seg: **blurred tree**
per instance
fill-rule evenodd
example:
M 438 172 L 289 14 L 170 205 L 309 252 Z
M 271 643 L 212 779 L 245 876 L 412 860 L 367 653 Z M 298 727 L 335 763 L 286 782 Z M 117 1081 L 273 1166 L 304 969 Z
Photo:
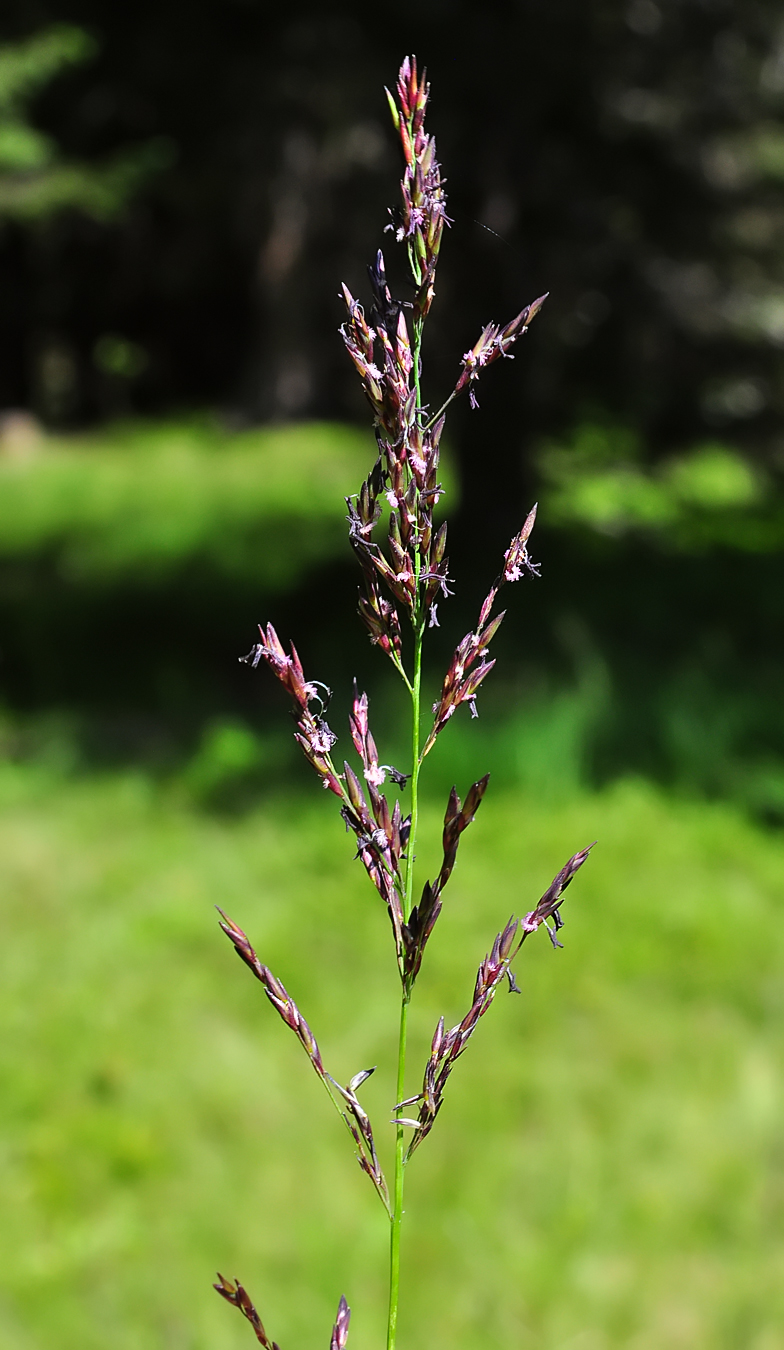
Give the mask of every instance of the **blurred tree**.
M 65 68 L 96 56 L 96 44 L 84 30 L 59 24 L 24 41 L 0 47 L 0 215 L 30 221 L 43 219 L 66 207 L 77 207 L 100 220 L 115 216 L 152 167 L 160 167 L 168 157 L 165 142 L 154 142 L 113 156 L 109 163 L 98 167 L 63 158 L 54 139 L 29 123 L 27 107 L 43 86 Z
M 12 227 L 0 239 L 0 275 L 13 299 L 0 322 L 0 343 L 9 357 L 1 401 L 25 405 L 35 396 L 35 357 L 43 325 L 71 353 L 76 375 L 70 416 L 84 420 L 111 410 L 118 379 L 105 371 L 106 335 L 139 351 L 128 406 L 150 411 L 186 401 L 223 403 L 245 418 L 352 415 L 359 410 L 334 329 L 341 317 L 335 294 L 341 276 L 362 289 L 362 265 L 378 244 L 393 176 L 393 146 L 378 88 L 411 47 L 429 63 L 437 94 L 434 109 L 456 222 L 447 243 L 434 368 L 447 386 L 458 356 L 489 317 L 504 318 L 545 287 L 552 296 L 503 391 L 487 387 L 480 415 L 464 416 L 461 440 L 471 489 L 495 531 L 522 491 L 521 451 L 597 410 L 638 429 L 647 452 L 658 454 L 720 430 L 773 467 L 784 452 L 777 429 L 784 406 L 784 264 L 778 241 L 784 210 L 784 29 L 774 0 L 489 0 L 478 17 L 470 0 L 421 0 L 377 16 L 348 0 L 273 9 L 261 0 L 141 1 L 131 9 L 97 0 L 6 0 L 1 28 L 15 40 L 43 22 L 77 24 L 100 39 L 100 52 L 63 81 L 23 85 L 33 120 L 16 122 L 29 154 L 49 153 L 55 133 L 65 159 L 82 165 L 71 200 L 90 210 L 124 178 L 112 158 L 132 137 L 161 135 L 179 146 L 178 161 L 147 184 L 123 219 L 98 224 L 75 212 L 60 217 L 26 253 Z M 21 48 L 49 66 L 87 54 L 71 27 Z M 496 445 L 498 470 L 517 490 L 498 495 L 486 478 L 479 440 Z M 55 162 L 28 199 L 55 198 L 66 182 Z M 510 378 L 517 384 L 518 416 L 507 415 Z
M 116 218 L 145 179 L 171 162 L 173 146 L 164 136 L 120 148 L 93 164 L 62 153 L 55 137 L 32 124 L 29 107 L 56 76 L 97 56 L 97 42 L 83 29 L 67 24 L 55 24 L 29 38 L 0 46 L 0 219 L 39 229 L 32 243 L 19 229 L 15 238 L 10 236 L 11 249 L 25 247 L 33 275 L 40 274 L 41 226 L 68 210 L 76 210 L 99 223 Z M 55 423 L 80 412 L 77 365 L 69 335 L 63 328 L 55 333 L 45 328 L 31 333 L 27 346 L 32 358 L 27 398 L 46 419 Z M 95 365 L 111 376 L 120 377 L 119 388 L 146 365 L 146 356 L 137 346 L 110 333 L 97 341 L 94 354 Z M 30 315 L 36 313 L 36 297 L 33 291 Z

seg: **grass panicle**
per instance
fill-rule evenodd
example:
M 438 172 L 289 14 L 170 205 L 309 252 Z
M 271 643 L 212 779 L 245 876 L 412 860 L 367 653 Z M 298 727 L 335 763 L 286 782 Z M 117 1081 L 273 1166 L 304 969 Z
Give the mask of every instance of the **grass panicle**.
M 434 881 L 426 880 L 415 904 L 420 771 L 438 736 L 463 704 L 476 716 L 478 691 L 496 662 L 487 654 L 505 613 L 492 614 L 501 586 L 540 575 L 527 549 L 538 509 L 534 505 L 504 554 L 502 566 L 480 610 L 477 626 L 458 643 L 432 710 L 432 725 L 423 736 L 422 661 L 426 629 L 439 626 L 438 605 L 451 594 L 446 523 L 435 525 L 434 511 L 444 490 L 439 475 L 440 446 L 448 407 L 466 389 L 473 409 L 477 407 L 475 385 L 483 369 L 504 356 L 525 333 L 547 297 L 539 296 L 506 325 L 488 324 L 461 361 L 458 382 L 432 417 L 422 395 L 422 333 L 434 300 L 437 262 L 448 219 L 444 183 L 433 137 L 424 129 L 430 87 L 413 57 L 402 62 L 394 96 L 387 92 L 404 159 L 400 201 L 387 228 L 406 252 L 413 299 L 394 298 L 381 249 L 368 269 L 371 297 L 369 311 L 343 285 L 346 319 L 340 331 L 372 412 L 378 455 L 355 495 L 347 498 L 349 540 L 363 577 L 358 610 L 372 642 L 391 660 L 410 698 L 411 765 L 402 770 L 382 761 L 370 725 L 368 695 L 354 687 L 349 734 L 359 762 L 359 772 L 346 760 L 341 766 L 331 757 L 338 738 L 325 719 L 332 692 L 322 683 L 306 678 L 293 642 L 287 652 L 271 623 L 260 627 L 260 639 L 243 660 L 252 666 L 267 665 L 293 700 L 297 722 L 296 740 L 325 787 L 340 799 L 340 813 L 363 865 L 389 914 L 401 987 L 399 1035 L 392 1123 L 395 1133 L 393 1182 L 389 1188 L 379 1162 L 369 1118 L 356 1093 L 373 1070 L 361 1070 L 344 1087 L 325 1070 L 315 1036 L 286 990 L 257 955 L 244 933 L 223 914 L 221 926 L 281 1017 L 294 1032 L 346 1124 L 360 1164 L 382 1200 L 390 1222 L 388 1350 L 394 1350 L 398 1316 L 404 1181 L 408 1161 L 435 1125 L 449 1075 L 502 984 L 519 993 L 511 965 L 526 940 L 544 924 L 556 948 L 564 893 L 591 850 L 582 849 L 567 862 L 532 911 L 509 919 L 479 967 L 470 1007 L 460 1023 L 446 1031 L 443 1017 L 438 1021 L 419 1094 L 404 1097 L 409 1008 L 426 949 L 442 909 L 444 891 L 455 866 L 461 837 L 475 817 L 488 787 L 488 774 L 474 782 L 462 803 L 454 786 L 448 798 L 442 834 L 443 861 Z M 216 1290 L 242 1312 L 267 1350 L 275 1350 L 244 1287 L 221 1278 Z M 330 1342 L 332 1350 L 344 1350 L 350 1310 L 342 1297 Z M 416 1105 L 417 1117 L 400 1113 Z

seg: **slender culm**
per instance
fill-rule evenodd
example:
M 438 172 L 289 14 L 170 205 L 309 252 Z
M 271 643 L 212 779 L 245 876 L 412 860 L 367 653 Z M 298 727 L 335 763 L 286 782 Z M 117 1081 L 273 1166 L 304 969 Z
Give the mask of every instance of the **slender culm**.
M 338 737 L 325 720 L 330 690 L 305 674 L 293 643 L 286 649 L 272 625 L 259 627 L 259 639 L 242 659 L 254 668 L 266 664 L 292 698 L 297 724 L 295 738 L 326 789 L 340 800 L 339 814 L 353 838 L 357 855 L 388 914 L 400 984 L 398 1053 L 390 1084 L 394 1171 L 389 1184 L 382 1169 L 373 1128 L 357 1094 L 373 1069 L 358 1070 L 344 1086 L 325 1069 L 318 1043 L 297 1003 L 257 954 L 244 932 L 223 913 L 220 926 L 284 1023 L 292 1030 L 347 1128 L 358 1161 L 381 1201 L 390 1227 L 388 1350 L 396 1347 L 405 1172 L 411 1158 L 433 1129 L 451 1072 L 504 981 L 518 993 L 511 967 L 524 942 L 544 925 L 557 948 L 564 894 L 593 845 L 571 856 L 534 908 L 501 927 L 478 970 L 468 1012 L 451 1030 L 439 1019 L 418 1092 L 405 1098 L 407 1029 L 413 994 L 455 864 L 462 835 L 474 819 L 488 788 L 488 774 L 470 785 L 463 801 L 454 787 L 447 802 L 442 835 L 443 863 L 433 879 L 417 880 L 415 862 L 419 820 L 420 778 L 427 755 L 462 704 L 474 715 L 481 685 L 495 664 L 488 651 L 505 614 L 494 610 L 501 587 L 540 575 L 528 551 L 537 511 L 533 505 L 500 561 L 474 628 L 458 642 L 431 712 L 422 708 L 423 651 L 428 628 L 439 625 L 438 604 L 450 595 L 446 524 L 433 518 L 443 491 L 439 478 L 440 445 L 448 407 L 464 391 L 476 408 L 476 385 L 485 367 L 510 354 L 547 298 L 541 295 L 504 325 L 490 323 L 460 360 L 457 380 L 433 416 L 423 400 L 422 335 L 434 299 L 438 253 L 450 222 L 434 138 L 424 128 L 430 88 L 412 56 L 401 65 L 394 95 L 386 91 L 404 161 L 399 198 L 386 228 L 405 251 L 412 286 L 405 301 L 392 297 L 381 250 L 368 268 L 371 301 L 367 309 L 343 286 L 346 319 L 340 331 L 372 412 L 378 454 L 356 494 L 347 500 L 349 540 L 361 572 L 359 613 L 371 641 L 392 663 L 409 696 L 411 762 L 402 769 L 382 761 L 370 727 L 368 696 L 355 687 L 349 726 L 357 767 L 333 755 Z M 265 1350 L 277 1350 L 243 1284 L 219 1276 L 216 1291 L 245 1316 Z M 345 1350 L 351 1310 L 341 1295 L 330 1350 Z

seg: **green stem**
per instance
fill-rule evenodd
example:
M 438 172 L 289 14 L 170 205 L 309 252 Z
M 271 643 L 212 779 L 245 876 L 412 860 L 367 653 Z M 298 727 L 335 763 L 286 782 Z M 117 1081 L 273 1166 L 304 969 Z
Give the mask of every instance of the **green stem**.
M 390 1290 L 387 1346 L 388 1350 L 394 1350 L 396 1339 L 400 1276 L 400 1253 L 403 1207 L 405 1139 L 403 1126 L 396 1125 L 395 1169 L 393 1201 L 390 1235 Z M 405 1064 L 408 1010 L 410 999 L 410 990 L 404 985 L 401 1004 L 396 1091 L 396 1102 L 402 1101 L 405 1093 Z
M 415 645 L 413 683 L 411 688 L 412 710 L 412 765 L 411 788 L 411 823 L 407 851 L 406 883 L 404 905 L 404 919 L 408 920 L 413 904 L 414 875 L 415 867 L 415 850 L 418 821 L 418 781 L 421 768 L 420 753 L 420 710 L 423 631 L 420 623 L 415 635 Z
M 411 690 L 412 704 L 412 767 L 411 790 L 411 826 L 407 849 L 406 885 L 404 904 L 404 914 L 407 921 L 412 909 L 415 859 L 415 847 L 418 817 L 418 779 L 421 766 L 419 756 L 420 720 L 421 666 L 423 635 L 423 625 L 418 621 L 415 633 L 414 677 Z M 396 1128 L 395 1167 L 390 1239 L 390 1293 L 387 1350 L 394 1350 L 396 1337 L 400 1278 L 400 1254 L 405 1164 L 405 1127 L 399 1124 Z M 405 979 L 402 988 L 396 1090 L 396 1103 L 402 1102 L 405 1095 L 405 1064 L 408 1010 L 411 996 L 411 986 Z
M 418 820 L 418 782 L 421 765 L 420 760 L 421 681 L 424 617 L 420 612 L 420 586 L 421 564 L 418 536 L 414 541 L 415 607 L 412 617 L 414 632 L 414 660 L 413 679 L 410 689 L 412 704 L 412 766 L 411 789 L 411 825 L 407 851 L 406 883 L 404 905 L 404 917 L 407 921 L 412 909 L 415 862 L 415 850 Z M 419 419 L 421 408 L 421 395 L 419 373 L 422 333 L 420 324 L 414 327 L 413 355 L 416 396 L 416 415 Z
M 420 373 L 421 359 L 422 325 L 422 320 L 415 321 L 414 326 L 414 337 L 412 349 L 414 382 L 416 393 L 416 406 L 417 418 L 419 418 L 422 410 L 422 406 L 420 382 L 421 372 Z
M 458 391 L 454 390 L 445 401 L 434 415 L 428 421 L 423 428 L 425 432 L 432 428 L 449 406 L 453 400 L 457 397 Z
M 420 719 L 422 654 L 424 623 L 419 611 L 419 588 L 421 565 L 418 542 L 415 541 L 414 553 L 416 608 L 413 616 L 414 636 L 414 659 L 413 682 L 408 684 L 412 705 L 412 744 L 411 821 L 407 852 L 404 917 L 407 921 L 413 905 L 416 839 L 418 820 L 418 782 L 420 770 Z M 395 1167 L 390 1236 L 390 1287 L 387 1350 L 395 1350 L 399 1301 L 401 1233 L 402 1225 L 406 1143 L 403 1125 L 396 1126 Z M 402 987 L 395 1103 L 401 1103 L 405 1096 L 405 1066 L 408 1012 L 411 995 L 411 984 L 405 978 Z M 415 386 L 417 397 L 417 417 L 421 406 L 419 367 L 421 328 L 415 328 L 413 348 Z

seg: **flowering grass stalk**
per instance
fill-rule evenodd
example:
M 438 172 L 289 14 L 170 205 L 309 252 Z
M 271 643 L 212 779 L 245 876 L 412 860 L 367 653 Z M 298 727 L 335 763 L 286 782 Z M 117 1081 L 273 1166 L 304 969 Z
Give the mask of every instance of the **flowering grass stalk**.
M 474 818 L 488 787 L 488 774 L 471 786 L 463 803 L 453 787 L 447 804 L 442 835 L 443 862 L 434 880 L 425 880 L 418 900 L 415 867 L 420 775 L 425 759 L 453 715 L 465 703 L 475 717 L 478 690 L 495 663 L 487 653 L 506 611 L 493 614 L 501 587 L 539 574 L 527 548 L 537 514 L 534 506 L 510 544 L 473 628 L 457 645 L 427 727 L 422 728 L 421 686 L 423 645 L 427 629 L 438 625 L 438 602 L 450 594 L 445 522 L 436 528 L 433 512 L 443 491 L 439 482 L 439 448 L 448 405 L 465 390 L 476 408 L 475 386 L 485 366 L 508 356 L 547 298 L 541 295 L 504 326 L 490 323 L 462 359 L 457 384 L 433 416 L 422 398 L 421 334 L 434 299 L 436 268 L 447 217 L 444 187 L 433 137 L 424 130 L 429 87 L 412 57 L 401 64 L 395 96 L 386 91 L 404 159 L 400 201 L 387 228 L 406 251 L 414 298 L 403 302 L 392 297 L 381 250 L 368 270 L 373 301 L 368 313 L 343 285 L 347 317 L 341 332 L 372 411 L 379 456 L 355 497 L 347 499 L 349 538 L 364 578 L 358 609 L 372 642 L 389 658 L 409 693 L 411 706 L 411 764 L 405 772 L 381 761 L 369 724 L 368 698 L 355 687 L 349 728 L 362 776 L 345 760 L 341 767 L 332 756 L 337 738 L 325 719 L 331 692 L 322 683 L 306 678 L 293 642 L 287 652 L 271 624 L 243 660 L 255 667 L 266 663 L 292 697 L 297 719 L 296 739 L 325 787 L 340 800 L 340 814 L 355 840 L 358 856 L 389 915 L 401 990 L 399 1036 L 392 1124 L 395 1130 L 394 1175 L 390 1187 L 381 1168 L 370 1121 L 356 1094 L 373 1069 L 360 1070 L 344 1087 L 326 1071 L 314 1034 L 287 991 L 257 955 L 244 933 L 223 913 L 221 927 L 262 986 L 269 1001 L 296 1036 L 350 1133 L 358 1162 L 376 1190 L 390 1224 L 388 1350 L 395 1350 L 398 1314 L 404 1183 L 407 1165 L 435 1125 L 450 1074 L 502 984 L 519 993 L 511 965 L 525 941 L 543 926 L 557 948 L 564 892 L 588 856 L 590 846 L 571 856 L 533 909 L 503 926 L 479 967 L 469 1010 L 449 1031 L 439 1019 L 418 1093 L 405 1098 L 406 1045 L 409 1009 L 426 948 L 442 908 L 442 897 L 456 862 L 460 838 Z M 265 1350 L 277 1350 L 242 1284 L 219 1277 L 216 1291 L 244 1314 Z M 342 1297 L 330 1343 L 333 1350 L 344 1350 L 351 1312 Z M 384 508 L 388 507 L 385 550 L 378 540 Z M 388 782 L 399 789 L 392 802 L 382 788 Z M 400 802 L 404 791 L 409 793 L 407 814 Z

